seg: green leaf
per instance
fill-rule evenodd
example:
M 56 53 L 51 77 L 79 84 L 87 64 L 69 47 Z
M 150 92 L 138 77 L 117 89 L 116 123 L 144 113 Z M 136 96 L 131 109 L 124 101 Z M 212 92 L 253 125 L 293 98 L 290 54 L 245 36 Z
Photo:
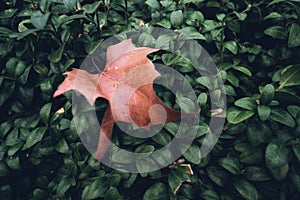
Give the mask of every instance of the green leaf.
M 39 114 L 40 114 L 41 121 L 45 123 L 46 124 L 48 124 L 49 119 L 50 115 L 50 112 L 52 107 L 52 103 L 48 103 L 44 105 L 41 109 Z
M 145 3 L 153 9 L 155 10 L 159 10 L 161 6 L 160 5 L 158 1 L 156 0 L 146 0 L 146 2 Z
M 64 140 L 66 139 L 60 139 L 60 140 L 56 146 L 55 147 L 56 150 L 61 153 L 68 153 L 69 151 L 69 147 L 66 141 Z
M 32 14 L 30 19 L 32 24 L 38 29 L 43 29 L 46 25 L 48 20 L 51 13 L 42 14 L 40 11 L 37 11 Z
M 183 22 L 183 15 L 182 10 L 176 10 L 178 11 L 173 11 L 170 16 L 170 21 L 173 27 L 177 28 L 181 26 Z
M 114 187 L 110 187 L 108 191 L 106 192 L 104 196 L 104 200 L 118 200 L 120 199 L 120 195 L 118 190 L 116 190 L 118 189 Z
M 271 141 L 268 145 L 265 152 L 265 161 L 267 166 L 270 170 L 272 174 L 275 178 L 276 180 L 280 180 L 284 179 L 288 172 L 289 168 L 288 161 L 289 157 L 289 153 L 287 148 L 285 145 L 275 141 Z
M 218 159 L 218 164 L 231 173 L 235 175 L 239 175 L 241 172 L 240 165 L 238 161 L 238 160 L 233 157 L 228 156 L 223 158 Z
M 288 47 L 291 48 L 297 47 L 300 46 L 300 36 L 299 34 L 300 30 L 300 26 L 298 24 L 294 23 L 291 25 L 288 41 Z
M 224 187 L 228 176 L 227 172 L 222 169 L 221 167 L 217 166 L 208 166 L 206 170 L 207 174 L 207 175 L 213 182 L 222 187 Z
M 269 103 L 273 100 L 275 94 L 275 90 L 273 86 L 274 85 L 268 84 L 262 89 L 261 94 L 260 100 L 261 104 L 265 105 Z
M 235 107 L 232 107 L 227 110 L 227 119 L 230 123 L 235 124 L 237 124 L 248 119 L 255 114 L 253 113 L 255 112 L 251 111 L 241 110 Z
M 74 178 L 72 177 L 63 176 L 59 183 L 58 183 L 56 191 L 58 195 L 62 196 L 64 194 L 68 191 L 70 187 L 76 183 Z
M 266 149 L 265 154 L 266 164 L 269 169 L 272 169 L 280 167 L 288 163 L 288 150 L 284 144 L 281 144 L 275 141 L 271 141 L 268 145 Z
M 263 32 L 267 35 L 270 36 L 275 39 L 286 39 L 287 35 L 287 29 L 285 27 L 279 26 L 273 26 L 268 28 Z
M 234 10 L 234 14 L 240 19 L 238 20 L 244 21 L 246 19 L 247 15 L 247 13 L 239 13 L 235 11 Z
M 282 18 L 282 15 L 276 12 L 272 12 L 269 14 L 265 17 L 264 16 L 264 20 L 271 19 Z
M 234 66 L 233 69 L 234 69 L 241 72 L 250 77 L 251 75 L 252 77 L 252 75 L 251 71 L 247 68 L 242 66 Z
M 244 171 L 243 176 L 244 174 L 245 178 L 249 180 L 250 181 L 266 181 L 271 179 L 271 178 L 266 171 L 262 168 L 254 166 L 249 166 L 245 168 Z
M 189 161 L 195 164 L 200 164 L 201 160 L 201 154 L 199 146 L 192 144 L 183 154 L 184 157 Z
M 29 136 L 26 138 L 26 142 L 24 146 L 24 149 L 27 149 L 31 147 L 37 143 L 41 141 L 45 133 L 46 133 L 47 127 L 39 127 L 37 128 L 36 128 L 32 131 L 31 131 Z
M 234 41 L 226 41 L 228 42 L 224 42 L 224 44 L 223 44 L 225 48 L 229 50 L 232 54 L 236 55 L 238 51 L 238 46 L 236 42 Z
M 300 85 L 300 78 L 299 80 L 300 74 L 300 66 L 298 65 L 291 65 L 286 67 L 282 70 L 280 78 L 280 83 L 279 81 L 280 86 L 277 88 L 280 90 L 285 87 L 291 86 L 295 86 Z
M 262 121 L 264 121 L 268 119 L 270 115 L 271 111 L 271 108 L 268 106 L 262 105 L 258 105 L 257 109 L 258 113 L 259 116 Z
M 256 121 L 252 120 L 248 125 L 247 130 L 247 138 L 252 146 L 258 146 L 262 143 L 266 142 L 267 139 L 270 134 L 271 136 L 271 130 L 268 126 L 263 123 L 259 122 L 261 121 Z
M 152 137 L 150 138 L 157 143 L 162 146 L 166 146 L 171 140 L 171 136 L 167 133 L 165 131 L 161 130 L 160 133 L 156 134 Z
M 258 193 L 254 185 L 247 181 L 243 179 L 241 179 L 234 181 L 233 184 L 234 187 L 242 197 L 248 200 L 257 200 L 258 198 Z
M 289 113 L 284 110 L 280 108 L 272 108 L 271 113 L 269 117 L 269 119 L 273 120 L 277 122 L 285 125 L 291 127 L 295 127 L 295 121 Z
M 102 3 L 102 1 L 95 1 L 94 3 L 90 4 L 86 4 L 81 8 L 83 9 L 85 13 L 90 14 L 95 13 L 93 12 L 97 12 L 96 11 Z
M 50 53 L 48 57 L 49 61 L 54 62 L 52 63 L 56 63 L 60 61 L 63 53 L 64 48 L 66 43 L 63 43 L 58 50 L 53 51 Z
M 11 156 L 7 158 L 6 161 L 7 167 L 8 165 L 11 169 L 15 170 L 19 170 L 20 168 L 20 161 L 19 156 L 14 157 L 12 156 Z
M 206 190 L 202 192 L 200 196 L 204 199 L 207 200 L 220 200 L 220 198 L 217 192 L 213 190 Z
M 190 182 L 190 178 L 189 173 L 188 175 L 186 169 L 187 168 L 178 166 L 178 168 L 172 171 L 168 176 L 168 182 L 170 187 L 174 194 L 178 191 L 182 184 L 184 182 L 189 180 Z
M 47 193 L 46 192 L 42 190 L 37 188 L 38 189 L 36 189 L 33 191 L 33 195 L 34 199 L 47 199 L 49 197 Z
M 255 99 L 249 97 L 245 97 L 243 98 L 242 98 L 234 102 L 235 105 L 242 108 L 249 110 L 253 110 L 252 111 L 256 110 L 257 104 L 255 100 Z
M 143 196 L 143 200 L 168 200 L 169 198 L 168 192 L 166 186 L 162 183 L 155 183 L 155 184 L 151 186 L 151 187 L 147 189 Z
M 100 197 L 104 197 L 105 192 L 108 190 L 109 186 L 108 187 L 107 183 L 104 178 L 97 177 L 95 180 L 85 187 L 82 193 L 81 199 L 95 199 Z
M 76 6 L 77 2 L 76 0 L 63 0 L 63 2 L 66 7 L 69 11 L 73 11 L 76 10 Z
M 248 164 L 258 164 L 262 162 L 264 157 L 263 151 L 259 148 L 252 148 L 254 149 L 250 149 L 242 152 L 240 156 L 240 162 Z

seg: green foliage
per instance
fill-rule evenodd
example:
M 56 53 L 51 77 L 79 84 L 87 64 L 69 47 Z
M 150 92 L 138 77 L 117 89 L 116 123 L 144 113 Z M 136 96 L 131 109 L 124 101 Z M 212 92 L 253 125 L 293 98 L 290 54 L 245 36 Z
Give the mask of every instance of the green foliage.
M 8 0 L 0 2 L 0 97 L 0 197 L 7 199 L 102 199 L 279 199 L 300 199 L 300 105 L 300 67 L 299 63 L 300 47 L 300 6 L 299 1 L 291 0 L 241 1 L 229 0 L 218 1 L 214 0 L 149 0 L 145 1 L 111 0 L 96 1 L 92 0 L 21 0 Z M 171 28 L 199 42 L 213 58 L 217 65 L 224 83 L 227 96 L 227 121 L 220 138 L 211 153 L 206 157 L 200 159 L 200 147 L 205 136 L 211 132 L 208 128 L 210 116 L 211 98 L 217 99 L 222 91 L 208 92 L 218 83 L 208 77 L 197 74 L 189 61 L 168 52 L 162 52 L 153 58 L 181 72 L 191 84 L 198 98 L 198 102 L 201 107 L 201 121 L 197 127 L 191 127 L 186 131 L 197 132 L 195 141 L 183 154 L 186 164 L 190 164 L 194 172 L 192 176 L 184 173 L 178 163 L 154 172 L 135 174 L 120 172 L 94 162 L 79 138 L 74 122 L 78 118 L 72 117 L 70 96 L 67 94 L 56 99 L 51 98 L 54 92 L 63 79 L 62 74 L 72 67 L 80 66 L 85 56 L 93 51 L 100 41 L 125 31 L 137 29 L 144 26 Z M 165 146 L 174 136 L 179 124 L 171 123 L 165 126 L 160 133 L 148 139 L 131 137 L 118 130 L 114 133 L 114 142 L 137 152 L 150 152 Z M 157 93 L 167 105 L 181 106 L 188 111 L 192 107 L 184 95 L 174 102 L 169 92 L 158 88 Z M 137 39 L 141 45 L 146 45 L 154 39 L 156 48 L 165 48 L 169 39 L 168 35 L 154 36 L 144 33 Z M 198 60 L 200 53 L 192 50 L 192 59 Z M 99 102 L 99 113 L 107 105 L 103 102 Z M 148 167 L 142 161 L 138 168 Z M 181 48 L 174 45 L 174 52 Z M 180 185 L 176 193 L 172 192 Z

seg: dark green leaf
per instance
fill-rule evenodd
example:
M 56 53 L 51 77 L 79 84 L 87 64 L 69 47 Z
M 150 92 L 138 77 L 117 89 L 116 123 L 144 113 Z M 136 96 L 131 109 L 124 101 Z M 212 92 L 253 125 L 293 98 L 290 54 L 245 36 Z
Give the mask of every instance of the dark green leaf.
M 168 200 L 169 198 L 168 192 L 166 186 L 162 183 L 155 183 L 155 184 L 151 186 L 151 187 L 147 189 L 143 196 L 143 200 Z
M 104 196 L 104 200 L 118 200 L 120 199 L 120 195 L 118 190 L 116 190 L 118 189 L 114 187 L 110 187 L 108 191 L 106 192 Z
M 298 24 L 294 23 L 291 25 L 288 41 L 288 46 L 289 48 L 293 48 L 299 46 L 300 46 L 300 36 L 299 34 L 300 30 L 300 26 Z
M 274 85 L 268 84 L 262 89 L 261 94 L 260 100 L 261 104 L 265 105 L 272 101 L 273 99 L 275 94 L 275 90 L 273 86 Z
M 259 116 L 262 121 L 264 121 L 268 119 L 270 115 L 271 111 L 271 108 L 268 106 L 262 105 L 258 105 L 257 109 L 258 113 Z
M 178 167 L 178 168 L 174 170 L 169 174 L 168 178 L 168 182 L 170 187 L 174 194 L 176 194 L 180 187 L 181 187 L 182 183 L 188 180 L 190 180 L 190 176 L 187 173 L 187 171 L 185 167 Z
M 251 181 L 266 181 L 271 179 L 271 178 L 266 171 L 262 168 L 254 166 L 249 166 L 244 169 L 244 173 L 243 173 L 246 178 L 247 179 Z
M 45 123 L 46 124 L 48 124 L 49 119 L 50 115 L 51 107 L 52 107 L 52 103 L 48 103 L 44 105 L 41 109 L 39 114 L 40 114 L 41 121 Z
M 267 35 L 270 36 L 275 39 L 286 39 L 287 35 L 287 29 L 285 27 L 279 26 L 273 26 L 268 28 L 263 32 Z
M 102 3 L 102 1 L 95 1 L 94 3 L 90 4 L 85 4 L 82 8 L 86 13 L 91 14 L 95 12 L 96 12 L 96 11 Z
M 47 127 L 37 127 L 39 128 L 36 128 L 32 131 L 31 131 L 29 136 L 26 138 L 26 142 L 24 146 L 25 149 L 27 149 L 39 142 L 41 141 L 45 133 L 46 133 Z
M 244 198 L 248 200 L 257 200 L 258 198 L 258 193 L 254 185 L 247 181 L 242 179 L 240 179 L 233 182 L 233 185 L 240 195 Z
M 206 170 L 208 176 L 213 182 L 222 187 L 225 186 L 225 182 L 226 182 L 228 175 L 221 167 L 217 166 L 209 166 Z
M 33 25 L 38 29 L 43 29 L 46 25 L 50 15 L 50 13 L 43 14 L 39 11 L 37 11 L 32 14 L 30 19 Z
M 64 139 L 61 139 L 55 147 L 56 150 L 61 153 L 68 153 L 69 151 L 69 147 L 67 143 Z
M 290 127 L 294 127 L 295 125 L 295 121 L 289 113 L 284 110 L 280 108 L 272 108 L 271 113 L 269 117 L 271 119 L 277 122 L 285 125 Z
M 228 157 L 221 158 L 218 160 L 218 164 L 228 171 L 233 174 L 238 175 L 241 173 L 240 165 L 237 159 L 236 158 L 227 156 Z

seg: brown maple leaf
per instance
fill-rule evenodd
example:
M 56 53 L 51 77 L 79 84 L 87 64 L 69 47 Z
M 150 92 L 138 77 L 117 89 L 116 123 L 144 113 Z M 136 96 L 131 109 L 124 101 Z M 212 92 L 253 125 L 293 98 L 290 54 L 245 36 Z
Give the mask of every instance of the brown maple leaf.
M 96 74 L 91 74 L 83 70 L 73 68 L 72 71 L 65 73 L 66 77 L 52 97 L 56 97 L 61 94 L 70 90 L 76 90 L 82 94 L 92 106 L 98 97 L 108 99 L 109 105 L 104 114 L 102 121 L 98 145 L 95 158 L 99 161 L 104 155 L 109 147 L 113 126 L 115 121 L 120 121 L 135 124 L 149 131 L 150 125 L 155 125 L 167 123 L 178 119 L 181 117 L 195 115 L 195 113 L 182 113 L 166 106 L 156 95 L 153 89 L 153 80 L 160 75 L 155 69 L 153 64 L 147 57 L 148 54 L 160 50 L 151 48 L 143 47 L 136 48 L 132 43 L 131 39 L 129 39 L 108 47 L 107 54 L 106 65 L 102 73 Z

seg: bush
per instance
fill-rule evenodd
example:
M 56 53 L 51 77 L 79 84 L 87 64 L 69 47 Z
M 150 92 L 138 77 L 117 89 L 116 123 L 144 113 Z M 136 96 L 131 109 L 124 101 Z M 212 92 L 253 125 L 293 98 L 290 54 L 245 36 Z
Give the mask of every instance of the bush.
M 241 1 L 229 0 L 218 1 L 208 0 L 159 1 L 155 0 L 140 1 L 114 0 L 95 1 L 89 0 L 68 1 L 46 0 L 7 0 L 0 2 L 0 57 L 1 61 L 0 82 L 0 139 L 0 195 L 2 199 L 93 199 L 97 198 L 112 199 L 277 199 L 300 199 L 300 128 L 299 83 L 300 73 L 299 65 L 300 45 L 300 1 L 292 0 Z M 99 163 L 94 163 L 93 158 L 85 148 L 77 134 L 71 110 L 71 97 L 67 94 L 55 99 L 51 97 L 63 79 L 62 74 L 72 67 L 80 66 L 83 60 L 101 41 L 116 34 L 139 28 L 144 26 L 171 28 L 187 35 L 201 44 L 213 58 L 223 79 L 227 97 L 227 121 L 219 140 L 209 155 L 199 160 L 199 149 L 205 132 L 201 132 L 188 151 L 184 153 L 185 163 L 191 165 L 194 175 L 186 174 L 181 163 L 174 163 L 169 167 L 149 173 L 128 173 L 117 171 Z M 201 127 L 207 127 L 210 117 L 209 86 L 203 82 L 204 76 L 200 77 L 191 70 L 172 64 L 177 69 L 185 75 L 195 89 L 201 109 Z M 133 150 L 147 146 L 162 148 L 157 139 L 141 139 L 129 138 L 116 128 L 114 135 L 114 141 Z M 171 128 L 166 127 L 162 135 L 167 138 L 172 137 Z M 161 98 L 172 106 L 172 100 L 166 97 L 167 91 L 162 91 Z M 103 111 L 106 103 L 99 100 L 99 112 Z M 158 60 L 163 60 L 161 55 L 156 55 Z

